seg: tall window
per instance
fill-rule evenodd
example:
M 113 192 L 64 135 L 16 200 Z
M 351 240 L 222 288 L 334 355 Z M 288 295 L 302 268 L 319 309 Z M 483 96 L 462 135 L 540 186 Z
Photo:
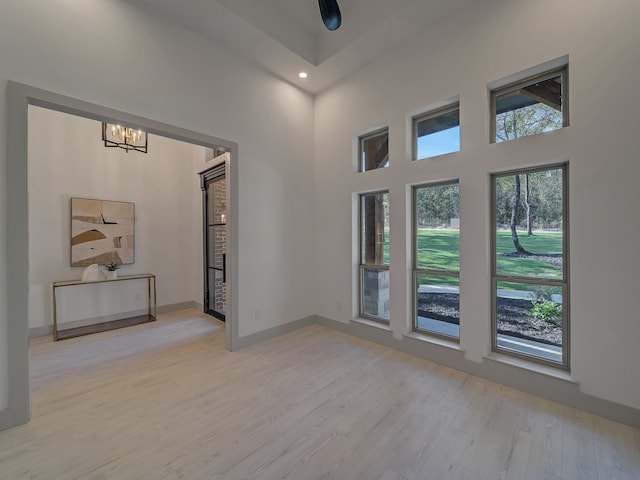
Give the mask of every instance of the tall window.
M 388 323 L 389 321 L 389 195 L 387 191 L 360 195 L 360 317 Z
M 567 165 L 562 165 L 541 169 L 531 169 L 492 176 L 493 218 L 492 276 L 493 290 L 493 350 L 512 354 L 568 368 L 568 297 L 567 174 Z
M 441 109 L 420 116 L 413 119 L 413 137 L 414 159 L 424 159 L 454 152 L 460 151 L 460 133 L 459 104 L 457 103 Z
M 389 166 L 389 154 L 388 129 L 385 128 L 359 138 L 359 171 L 363 172 Z
M 414 187 L 413 192 L 414 218 L 414 265 L 413 269 L 415 301 L 414 318 L 414 330 L 448 338 L 459 339 L 459 269 L 460 262 L 459 249 L 459 182 L 451 182 Z
M 491 92 L 492 131 L 491 142 L 500 142 L 514 139 L 519 137 L 533 135 L 558 129 L 568 125 L 567 90 L 567 66 L 514 83 Z

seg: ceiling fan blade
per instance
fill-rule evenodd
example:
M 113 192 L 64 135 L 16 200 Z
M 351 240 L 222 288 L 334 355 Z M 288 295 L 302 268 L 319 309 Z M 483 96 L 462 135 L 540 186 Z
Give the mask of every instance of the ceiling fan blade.
M 340 27 L 342 19 L 341 13 L 338 5 L 336 0 L 319 0 L 319 5 L 322 18 L 326 28 L 332 31 Z

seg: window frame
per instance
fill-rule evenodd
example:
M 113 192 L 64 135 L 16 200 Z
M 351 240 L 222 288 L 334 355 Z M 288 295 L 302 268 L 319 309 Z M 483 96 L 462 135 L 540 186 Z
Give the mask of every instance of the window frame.
M 417 246 L 418 248 L 417 233 L 418 228 L 417 221 L 417 190 L 423 188 L 436 187 L 450 185 L 458 185 L 458 196 L 460 192 L 460 183 L 459 179 L 455 179 L 415 185 L 412 186 L 412 196 L 411 200 L 412 204 L 412 287 L 413 291 L 412 296 L 413 313 L 412 316 L 412 331 L 421 334 L 431 336 L 458 343 L 460 342 L 460 336 L 456 337 L 418 328 L 417 296 L 418 280 L 418 275 L 428 275 L 448 277 L 454 277 L 458 279 L 458 288 L 459 286 L 460 270 L 455 271 L 418 268 L 418 263 Z
M 439 117 L 456 111 L 460 114 L 460 101 L 456 101 L 439 108 L 425 112 L 412 118 L 412 160 L 415 161 L 427 160 L 432 158 L 436 158 L 444 155 L 448 155 L 460 152 L 461 150 L 461 144 L 458 150 L 428 157 L 418 158 L 418 123 L 423 121 Z M 458 127 L 460 127 L 460 120 L 458 123 Z
M 496 97 L 513 92 L 536 83 L 549 80 L 559 75 L 561 76 L 561 111 L 563 120 L 562 127 L 553 131 L 559 130 L 569 126 L 569 93 L 568 82 L 569 78 L 568 71 L 568 63 L 563 66 L 551 69 L 538 74 L 532 75 L 500 87 L 490 90 L 490 143 L 504 143 L 497 141 L 496 120 Z M 534 134 L 529 136 L 534 136 L 539 134 Z M 544 134 L 549 132 L 540 132 Z
M 369 264 L 364 262 L 363 237 L 363 200 L 365 196 L 384 194 L 389 195 L 389 189 L 383 189 L 358 194 L 358 213 L 357 217 L 358 221 L 358 314 L 359 318 L 377 322 L 383 325 L 390 325 L 390 320 L 364 313 L 364 301 L 363 288 L 364 286 L 363 277 L 365 269 L 374 269 L 380 271 L 390 271 L 390 261 L 385 264 Z
M 569 166 L 568 162 L 563 162 L 526 168 L 522 168 L 492 173 L 490 189 L 491 201 L 491 225 L 490 229 L 491 243 L 491 351 L 563 370 L 570 370 L 570 322 L 569 235 Z M 496 212 L 496 178 L 548 171 L 556 169 L 562 169 L 562 204 L 563 212 L 562 223 L 563 275 L 561 280 L 553 279 L 497 274 L 496 235 L 497 231 L 496 226 L 497 219 Z M 497 339 L 497 284 L 504 281 L 546 286 L 562 287 L 562 363 L 555 362 L 536 356 L 499 347 Z
M 388 134 L 387 135 L 387 143 L 389 140 L 389 127 L 387 126 L 382 127 L 362 135 L 358 136 L 358 158 L 357 173 L 363 173 L 378 170 L 390 167 L 390 158 L 387 159 L 387 163 L 385 166 L 367 170 L 365 168 L 363 154 L 364 156 L 364 150 L 363 146 L 365 141 L 372 139 L 384 133 Z M 389 156 L 387 153 L 387 157 Z

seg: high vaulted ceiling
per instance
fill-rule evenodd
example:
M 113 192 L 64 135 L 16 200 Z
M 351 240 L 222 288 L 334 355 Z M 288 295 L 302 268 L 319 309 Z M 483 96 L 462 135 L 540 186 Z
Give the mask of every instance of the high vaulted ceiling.
M 328 31 L 322 23 L 317 0 L 127 0 L 150 9 L 190 30 L 222 44 L 262 66 L 277 75 L 311 93 L 317 93 L 422 31 L 440 22 L 457 10 L 477 0 L 338 0 L 342 13 L 342 26 L 336 31 Z M 299 71 L 306 71 L 309 75 L 307 79 L 298 78 Z

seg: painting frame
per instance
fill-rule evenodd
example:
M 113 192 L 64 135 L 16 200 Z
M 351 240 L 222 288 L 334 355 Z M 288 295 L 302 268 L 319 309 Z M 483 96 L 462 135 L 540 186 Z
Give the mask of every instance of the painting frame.
M 119 201 L 78 197 L 70 197 L 70 267 L 85 267 L 92 264 L 106 265 L 112 262 L 122 265 L 135 264 L 135 203 L 126 201 Z

